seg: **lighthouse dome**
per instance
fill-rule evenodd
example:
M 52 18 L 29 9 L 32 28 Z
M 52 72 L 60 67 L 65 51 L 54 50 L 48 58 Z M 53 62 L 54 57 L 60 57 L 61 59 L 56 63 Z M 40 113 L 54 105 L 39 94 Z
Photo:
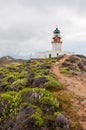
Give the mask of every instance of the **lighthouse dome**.
M 57 27 L 54 31 L 54 34 L 60 33 L 60 31 Z

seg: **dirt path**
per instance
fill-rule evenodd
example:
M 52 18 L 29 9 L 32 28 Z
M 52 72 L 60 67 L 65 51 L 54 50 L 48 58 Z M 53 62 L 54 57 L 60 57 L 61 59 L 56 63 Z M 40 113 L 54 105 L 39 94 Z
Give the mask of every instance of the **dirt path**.
M 85 130 L 86 130 L 86 80 L 84 80 L 84 78 L 80 76 L 69 76 L 65 74 L 63 74 L 60 72 L 61 66 L 61 65 L 64 61 L 70 57 L 71 56 L 66 56 L 62 58 L 59 62 L 52 64 L 51 68 L 51 72 L 56 75 L 57 79 L 62 83 L 65 88 L 67 88 L 68 91 L 73 93 L 76 97 L 78 97 L 77 101 L 74 103 L 74 106 L 77 108 L 78 112 L 77 112 L 80 118 L 80 121 L 84 129 Z

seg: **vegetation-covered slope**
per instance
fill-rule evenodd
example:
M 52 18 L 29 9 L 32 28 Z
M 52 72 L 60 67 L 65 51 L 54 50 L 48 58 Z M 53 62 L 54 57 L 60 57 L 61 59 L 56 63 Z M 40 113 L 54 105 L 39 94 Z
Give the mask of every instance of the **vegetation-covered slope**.
M 71 118 L 70 114 L 68 113 L 73 109 L 71 100 L 72 96 L 71 94 L 63 94 L 64 88 L 63 86 L 58 80 L 50 71 L 51 64 L 56 62 L 59 60 L 57 59 L 46 59 L 44 60 L 36 60 L 22 61 L 12 62 L 8 64 L 1 64 L 0 69 L 0 130 L 63 130 L 83 130 L 78 121 L 78 118 L 75 113 L 73 113 L 75 117 Z
M 86 128 L 86 57 L 81 55 L 71 55 L 71 56 L 66 55 L 62 57 L 59 61 L 59 62 L 54 63 L 51 68 L 53 74 L 55 74 L 59 81 L 60 82 L 63 84 L 64 88 L 65 91 L 63 91 L 64 95 L 66 93 L 70 94 L 68 93 L 72 94 L 71 101 L 72 99 L 72 109 L 69 109 L 70 117 L 73 117 L 71 118 L 75 119 L 74 113 L 76 113 L 77 116 L 79 121 L 83 127 L 83 130 L 85 130 Z M 54 92 L 54 96 L 57 96 L 57 92 Z M 67 109 L 64 110 L 68 112 L 68 107 Z M 61 95 L 61 92 L 60 93 Z M 76 119 L 77 121 L 77 118 Z

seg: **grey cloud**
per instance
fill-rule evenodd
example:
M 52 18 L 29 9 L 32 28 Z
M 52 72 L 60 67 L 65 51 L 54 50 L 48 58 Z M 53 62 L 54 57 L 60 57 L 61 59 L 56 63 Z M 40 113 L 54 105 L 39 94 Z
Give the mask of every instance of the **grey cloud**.
M 3 0 L 5 1 L 0 0 L 0 4 L 2 8 L 3 7 L 5 6 L 6 7 L 14 5 L 16 7 L 18 5 L 25 6 L 31 8 L 42 9 L 40 11 L 43 9 L 48 9 L 52 7 L 53 8 L 54 7 L 58 7 L 56 8 L 63 6 L 68 8 L 72 7 L 73 8 L 78 8 L 84 10 L 82 9 L 86 9 L 85 7 L 86 3 L 86 1 L 84 0 L 42 0 L 44 1 L 40 0 Z
M 71 44 L 71 39 L 73 39 L 73 42 L 77 42 L 76 43 L 75 49 L 78 45 L 82 44 L 77 40 L 76 33 L 78 36 L 78 32 L 80 34 L 81 42 L 83 42 L 83 38 L 82 36 L 84 31 L 85 33 L 86 29 L 86 18 L 85 20 L 86 11 L 85 13 L 86 7 L 85 9 L 86 1 L 84 0 L 42 0 L 4 0 L 0 0 L 0 47 L 1 45 L 0 52 L 0 56 L 5 55 L 12 55 L 17 57 L 18 56 L 22 56 L 26 55 L 26 57 L 31 53 L 39 51 L 51 49 L 51 41 L 53 34 L 53 30 L 55 27 L 55 25 L 59 26 L 60 30 L 61 29 L 63 41 L 64 41 L 63 46 L 67 47 L 67 45 L 70 46 L 69 41 Z M 72 49 L 75 47 L 71 45 Z M 84 38 L 85 42 L 86 38 Z M 85 47 L 83 48 L 82 46 L 83 50 Z M 77 49 L 74 50 L 77 51 Z
M 22 26 L 17 26 L 15 27 L 14 27 L 6 29 L 0 30 L 0 40 L 4 40 L 7 41 L 5 40 L 14 41 L 14 40 L 17 41 L 23 41 L 28 39 L 32 37 L 33 35 L 30 30 L 26 28 L 22 28 Z
M 86 9 L 85 6 L 86 8 L 86 1 L 84 0 L 42 0 L 44 1 L 39 0 L 33 1 L 35 0 L 18 0 L 18 1 L 21 5 L 31 7 L 31 6 L 39 9 L 41 8 L 42 9 L 48 8 L 53 7 L 51 8 L 55 7 L 59 7 L 64 6 L 68 8 L 73 7 L 71 8 L 85 9 Z

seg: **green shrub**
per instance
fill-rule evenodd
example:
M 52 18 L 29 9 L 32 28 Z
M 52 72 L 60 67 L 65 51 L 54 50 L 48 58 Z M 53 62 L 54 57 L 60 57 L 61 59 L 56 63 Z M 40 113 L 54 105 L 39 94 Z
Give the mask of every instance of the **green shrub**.
M 35 78 L 38 78 L 49 74 L 49 70 L 45 69 L 37 69 L 35 72 Z
M 26 88 L 28 89 L 24 89 L 20 92 L 21 96 L 23 102 L 25 102 L 29 103 L 33 105 L 37 105 L 40 109 L 41 108 L 42 111 L 45 116 L 47 115 L 51 115 L 56 111 L 58 111 L 59 106 L 59 102 L 55 100 L 55 99 L 50 92 L 44 89 L 34 88 Z
M 29 93 L 30 93 L 30 96 L 32 92 L 32 95 L 35 94 L 35 97 L 34 102 L 36 99 L 40 104 L 44 104 L 42 103 L 52 105 L 58 104 L 50 92 L 42 88 L 25 88 L 27 89 L 22 89 L 24 90 L 20 91 L 21 97 L 25 100 L 23 101 L 27 101 L 26 96 L 25 98 L 24 95 L 27 94 L 28 96 L 27 98 L 29 98 Z M 37 98 L 36 92 L 39 96 Z M 37 100 L 37 99 L 38 99 L 39 100 Z M 29 99 L 28 99 L 28 100 L 29 100 Z
M 50 90 L 52 90 L 59 89 L 57 90 L 62 89 L 62 86 L 60 82 L 59 81 L 58 82 L 56 78 L 55 80 L 55 78 L 52 74 L 48 74 L 50 75 L 46 76 L 47 80 L 49 81 L 45 83 L 47 89 Z
M 57 81 L 55 80 L 51 80 L 53 81 L 47 81 L 49 82 L 45 83 L 47 89 L 49 90 L 53 90 L 58 89 L 58 90 L 62 88 L 61 84 Z
M 7 81 L 7 78 L 4 78 L 1 80 L 0 81 L 2 85 L 2 89 L 3 91 L 7 91 L 11 84 L 11 83 Z
M 20 90 L 24 88 L 26 84 L 26 78 L 22 79 L 18 79 L 14 82 L 13 82 L 9 88 L 11 91 L 13 88 L 13 92 L 15 90 Z
M 70 72 L 68 68 L 63 68 L 61 71 L 61 73 L 68 74 L 70 74 Z
M 16 92 L 7 92 L 9 93 L 4 93 L 0 95 L 0 106 L 3 108 L 2 115 L 0 118 L 1 121 L 10 117 L 10 118 L 14 118 L 12 117 L 17 114 L 19 106 L 21 102 L 21 99 L 20 94 L 19 94 Z
M 60 107 L 59 107 L 61 111 L 66 111 L 67 113 L 70 109 L 71 111 L 72 105 L 71 99 L 72 95 L 66 93 L 62 93 L 58 92 L 59 93 L 56 92 L 53 94 L 56 99 L 58 100 L 59 104 Z
M 55 100 L 52 96 L 48 95 L 49 96 L 44 96 L 39 99 L 39 101 L 41 104 L 45 104 L 51 106 L 55 105 Z
M 39 127 L 43 124 L 43 120 L 41 116 L 40 117 L 39 113 L 36 112 L 36 113 L 31 116 L 34 120 L 35 118 L 35 125 Z

